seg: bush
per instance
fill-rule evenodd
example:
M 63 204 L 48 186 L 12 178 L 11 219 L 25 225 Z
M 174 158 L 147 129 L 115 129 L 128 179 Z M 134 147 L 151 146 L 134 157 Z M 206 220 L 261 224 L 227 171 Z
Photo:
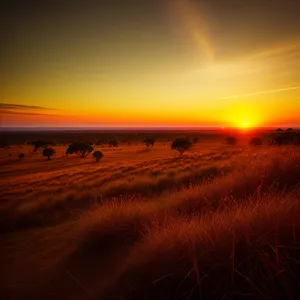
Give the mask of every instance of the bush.
M 51 147 L 47 147 L 45 148 L 44 148 L 43 152 L 43 156 L 48 157 L 48 160 L 50 160 L 51 156 L 52 156 L 57 152 Z
M 259 146 L 263 144 L 261 139 L 257 137 L 253 137 L 249 142 L 250 145 L 255 146 Z
M 152 148 L 155 142 L 155 140 L 151 138 L 146 138 L 143 142 L 146 146 L 147 150 L 150 146 L 150 144 Z
M 45 148 L 49 146 L 55 146 L 55 144 L 56 143 L 49 141 L 36 140 L 28 143 L 29 145 L 33 145 L 33 152 L 35 152 L 40 148 Z
M 177 150 L 180 154 L 181 155 L 183 155 L 184 152 L 192 147 L 192 143 L 188 139 L 182 138 L 178 138 L 173 141 L 171 145 L 171 149 Z
M 115 140 L 110 140 L 108 143 L 109 147 L 118 147 L 118 142 Z
M 228 145 L 236 145 L 237 143 L 237 138 L 233 136 L 230 136 L 225 139 L 225 140 Z
M 23 159 L 25 156 L 25 154 L 23 153 L 21 153 L 18 155 L 19 159 Z
M 103 156 L 104 156 L 102 152 L 98 150 L 99 151 L 95 151 L 93 154 L 94 159 L 95 157 L 97 164 Z
M 66 152 L 66 154 L 72 154 L 74 153 L 83 158 L 87 157 L 94 149 L 93 148 L 90 144 L 82 142 L 72 142 L 74 143 L 70 144 Z
M 196 144 L 197 144 L 198 140 L 198 138 L 196 137 L 194 138 L 193 139 L 193 143 Z
M 269 142 L 270 145 L 275 145 L 279 146 L 284 145 L 300 145 L 300 133 L 298 133 L 291 131 L 284 131 L 286 132 L 281 132 L 278 134 L 272 137 L 272 138 Z

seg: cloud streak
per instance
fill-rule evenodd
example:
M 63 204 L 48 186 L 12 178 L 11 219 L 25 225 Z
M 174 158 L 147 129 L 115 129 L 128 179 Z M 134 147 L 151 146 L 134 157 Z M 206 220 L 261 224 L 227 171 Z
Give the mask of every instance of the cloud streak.
M 0 103 L 0 109 L 10 109 L 27 110 L 53 110 L 55 109 L 51 109 L 44 107 L 38 106 L 24 105 L 16 104 Z
M 16 104 L 0 103 L 0 114 L 17 115 L 22 115 L 41 116 L 58 116 L 54 114 L 49 114 L 45 112 L 49 111 L 57 110 L 39 106 L 24 105 L 18 104 Z
M 230 96 L 222 97 L 219 99 L 234 99 L 238 98 L 251 97 L 259 95 L 270 94 L 278 93 L 283 92 L 294 90 L 300 90 L 300 86 L 295 86 L 291 87 L 283 88 L 279 89 L 267 90 L 254 92 L 250 93 L 234 95 Z
M 27 112 L 20 112 L 9 110 L 4 109 L 0 109 L 0 114 L 5 114 L 22 115 L 39 116 L 58 116 L 54 114 L 41 113 Z

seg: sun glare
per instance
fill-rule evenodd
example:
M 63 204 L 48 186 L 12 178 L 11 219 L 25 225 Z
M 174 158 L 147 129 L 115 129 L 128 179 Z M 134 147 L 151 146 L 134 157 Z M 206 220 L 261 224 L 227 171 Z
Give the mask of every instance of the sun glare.
M 245 120 L 243 122 L 242 120 L 240 127 L 245 129 L 248 128 L 249 128 L 249 122 Z

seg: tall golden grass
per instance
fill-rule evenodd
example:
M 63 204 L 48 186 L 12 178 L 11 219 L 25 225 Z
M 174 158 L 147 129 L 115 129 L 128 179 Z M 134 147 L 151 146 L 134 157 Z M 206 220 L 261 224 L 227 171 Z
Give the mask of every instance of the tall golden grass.
M 35 176 L 27 176 L 24 166 L 15 164 L 15 172 L 5 169 L 6 183 L 0 187 L 3 199 L 0 206 L 1 214 L 2 246 L 0 252 L 0 262 L 6 275 L 1 285 L 2 295 L 7 298 L 62 299 L 300 299 L 300 153 L 298 147 L 262 147 L 239 150 L 233 148 L 199 149 L 180 158 L 166 154 L 164 148 L 157 146 L 136 161 L 120 150 L 120 164 L 104 160 L 97 166 L 90 161 L 70 159 L 62 163 L 63 158 L 46 166 L 44 161 L 35 165 Z

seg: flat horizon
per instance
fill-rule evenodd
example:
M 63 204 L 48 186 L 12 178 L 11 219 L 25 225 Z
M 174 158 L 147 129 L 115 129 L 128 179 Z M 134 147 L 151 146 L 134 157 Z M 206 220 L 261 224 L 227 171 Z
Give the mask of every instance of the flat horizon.
M 7 127 L 1 127 L 0 132 L 3 131 L 44 131 L 42 130 L 48 131 L 52 130 L 54 131 L 77 130 L 81 130 L 83 131 L 88 130 L 95 131 L 99 130 L 104 131 L 125 131 L 123 130 L 129 131 L 142 130 L 146 131 L 157 130 L 157 131 L 164 130 L 176 131 L 176 130 L 180 131 L 189 130 L 202 131 L 221 130 L 219 131 L 231 129 L 247 131 L 260 129 L 265 130 L 273 130 L 279 128 L 286 129 L 292 126 L 266 126 L 250 127 L 241 129 L 240 127 L 236 127 L 232 126 L 233 127 L 205 126 L 172 126 L 159 126 L 137 127 L 128 127 L 124 126 L 108 127 L 102 127 L 98 126 L 92 127 L 84 127 L 86 126 L 78 127 L 74 126 L 70 127 L 69 126 L 61 127 L 52 127 L 44 126 L 46 127 L 36 126 L 26 127 L 12 126 Z M 300 129 L 300 126 L 293 126 L 293 129 L 298 130 Z

